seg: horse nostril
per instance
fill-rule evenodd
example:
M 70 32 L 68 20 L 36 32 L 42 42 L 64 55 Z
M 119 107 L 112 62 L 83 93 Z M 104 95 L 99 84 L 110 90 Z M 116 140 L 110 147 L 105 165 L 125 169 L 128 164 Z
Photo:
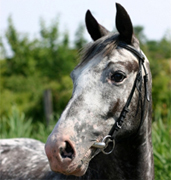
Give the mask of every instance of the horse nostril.
M 74 155 L 74 151 L 72 147 L 71 146 L 68 141 L 65 141 L 65 146 L 63 149 L 61 146 L 60 150 L 60 154 L 62 158 L 68 158 L 73 159 Z

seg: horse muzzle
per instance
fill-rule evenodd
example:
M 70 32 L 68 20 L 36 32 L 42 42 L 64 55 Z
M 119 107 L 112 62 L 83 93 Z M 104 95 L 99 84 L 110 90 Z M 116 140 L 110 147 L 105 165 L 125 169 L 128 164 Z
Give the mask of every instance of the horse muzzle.
M 52 170 L 52 171 L 61 173 L 67 175 L 71 175 L 80 176 L 84 175 L 87 169 L 92 155 L 92 151 L 91 148 L 87 150 L 82 147 L 83 148 L 76 148 L 75 144 L 70 140 L 68 136 L 56 136 L 50 135 L 45 145 L 45 151 L 49 161 L 50 166 Z

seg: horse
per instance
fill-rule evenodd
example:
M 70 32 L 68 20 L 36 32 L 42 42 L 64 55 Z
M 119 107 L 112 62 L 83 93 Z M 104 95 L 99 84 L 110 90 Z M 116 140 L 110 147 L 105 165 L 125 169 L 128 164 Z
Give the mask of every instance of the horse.
M 152 80 L 149 63 L 147 58 L 140 48 L 138 39 L 135 37 L 131 20 L 126 10 L 120 4 L 116 3 L 116 23 L 117 33 L 110 32 L 104 26 L 100 25 L 88 9 L 85 20 L 88 32 L 93 40 L 93 42 L 88 44 L 81 52 L 81 61 L 70 74 L 73 82 L 73 91 L 72 96 L 54 128 L 49 136 L 45 145 L 45 154 L 42 150 L 44 144 L 41 144 L 41 151 L 36 148 L 29 149 L 27 144 L 27 149 L 28 155 L 24 155 L 30 159 L 30 164 L 26 165 L 30 167 L 34 165 L 33 169 L 36 168 L 36 171 L 31 170 L 27 175 L 23 176 L 17 175 L 14 179 L 26 179 L 30 178 L 51 179 L 128 179 L 134 179 L 138 180 L 142 179 L 149 180 L 154 179 L 154 172 L 153 153 L 151 136 L 152 106 L 152 97 L 151 92 Z M 23 153 L 19 154 L 15 153 L 17 157 L 24 157 Z M 17 164 L 17 169 L 25 166 L 23 164 Z M 11 150 L 9 154 L 13 157 L 14 151 Z M 9 153 L 8 149 L 2 152 Z M 15 151 L 19 151 L 20 147 Z M 34 160 L 32 163 L 32 156 Z

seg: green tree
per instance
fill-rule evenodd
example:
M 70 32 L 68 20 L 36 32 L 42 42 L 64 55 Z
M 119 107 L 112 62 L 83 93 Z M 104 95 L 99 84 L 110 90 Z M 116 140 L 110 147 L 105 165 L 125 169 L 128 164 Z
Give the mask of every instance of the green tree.
M 85 28 L 83 24 L 79 24 L 78 28 L 75 34 L 75 45 L 76 49 L 80 50 L 81 49 L 82 49 L 87 42 L 87 41 L 84 36 Z
M 44 116 L 43 107 L 43 91 L 46 89 L 51 89 L 53 95 L 54 111 L 60 113 L 65 106 L 67 102 L 71 95 L 72 83 L 69 75 L 71 71 L 74 67 L 76 63 L 76 59 L 77 53 L 75 49 L 69 47 L 69 37 L 67 33 L 60 33 L 58 25 L 59 25 L 58 21 L 53 21 L 50 26 L 46 26 L 45 22 L 41 19 L 40 28 L 40 38 L 38 39 L 29 40 L 28 35 L 23 35 L 16 30 L 11 18 L 9 18 L 8 23 L 8 28 L 6 32 L 6 38 L 11 49 L 13 55 L 10 57 L 4 54 L 4 59 L 1 63 L 1 91 L 2 97 L 1 104 L 4 104 L 1 109 L 0 114 L 7 114 L 9 107 L 13 104 L 17 104 L 20 110 L 25 112 L 29 116 L 33 117 L 33 120 L 37 119 L 41 120 Z M 0 43 L 2 47 L 5 48 L 4 44 Z
M 136 36 L 139 40 L 141 44 L 145 44 L 147 40 L 147 39 L 144 33 L 144 27 L 142 26 L 135 26 L 134 28 L 134 32 Z

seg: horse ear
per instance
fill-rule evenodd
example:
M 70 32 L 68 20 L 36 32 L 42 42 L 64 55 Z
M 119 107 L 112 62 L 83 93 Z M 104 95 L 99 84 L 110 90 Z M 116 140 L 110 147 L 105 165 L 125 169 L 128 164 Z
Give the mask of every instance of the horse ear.
M 123 42 L 124 40 L 127 44 L 131 44 L 133 35 L 133 28 L 131 20 L 127 12 L 120 4 L 116 3 L 117 12 L 116 17 L 116 27 L 119 33 L 120 33 L 120 37 Z
M 93 16 L 89 10 L 86 12 L 86 16 L 85 20 L 87 29 L 90 35 L 94 41 L 108 34 L 109 32 L 109 31 L 97 22 L 97 21 Z

